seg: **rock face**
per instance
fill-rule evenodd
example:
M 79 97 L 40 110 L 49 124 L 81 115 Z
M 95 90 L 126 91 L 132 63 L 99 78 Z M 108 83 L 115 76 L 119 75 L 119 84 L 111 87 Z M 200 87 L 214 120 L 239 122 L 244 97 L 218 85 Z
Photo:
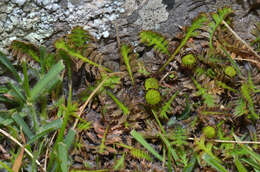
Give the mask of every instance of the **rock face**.
M 52 37 L 54 37 L 57 33 L 69 31 L 74 25 L 81 25 L 90 30 L 92 34 L 98 38 L 105 37 L 109 37 L 111 26 L 111 22 L 119 17 L 120 14 L 124 12 L 124 8 L 120 7 L 123 5 L 123 0 L 119 0 L 115 1 L 111 0 L 94 0 L 96 1 L 88 0 L 34 0 L 0 0 L 0 51 L 7 53 L 7 48 L 13 39 L 27 40 L 36 44 L 42 44 Z
M 179 26 L 187 25 L 191 23 L 192 18 L 196 17 L 199 12 L 205 12 L 216 11 L 216 9 L 225 5 L 232 6 L 236 15 L 234 20 L 238 29 L 237 30 L 244 38 L 248 38 L 250 30 L 256 21 L 259 21 L 259 17 L 250 14 L 246 17 L 241 17 L 248 11 L 236 2 L 236 0 L 207 0 L 203 1 L 199 0 L 0 0 L 0 51 L 7 53 L 7 49 L 11 41 L 16 39 L 29 41 L 38 45 L 43 44 L 50 46 L 57 37 L 70 31 L 73 26 L 80 25 L 91 32 L 97 39 L 102 38 L 112 38 L 115 42 L 115 31 L 114 24 L 117 23 L 119 30 L 119 34 L 123 38 L 128 37 L 128 40 L 136 40 L 137 33 L 142 29 L 150 29 L 173 35 L 179 30 Z

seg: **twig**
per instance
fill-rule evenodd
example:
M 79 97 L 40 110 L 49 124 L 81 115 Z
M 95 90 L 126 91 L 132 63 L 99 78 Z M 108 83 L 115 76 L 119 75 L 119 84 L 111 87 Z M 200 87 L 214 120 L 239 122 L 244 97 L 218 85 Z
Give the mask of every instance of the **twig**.
M 254 141 L 241 141 L 227 140 L 219 140 L 215 139 L 217 140 L 211 140 L 218 143 L 229 143 L 244 144 L 260 144 L 260 142 Z M 188 138 L 188 140 L 190 140 L 194 141 L 196 139 L 194 138 Z
M 22 145 L 18 140 L 13 137 L 8 133 L 5 131 L 1 129 L 0 128 L 0 133 L 1 133 L 7 137 L 18 145 L 25 150 L 26 154 L 27 153 L 33 160 L 34 158 L 31 152 Z M 39 165 L 42 171 L 46 172 L 47 171 L 43 168 L 38 160 L 36 160 L 36 164 Z
M 257 61 L 252 59 L 248 59 L 238 58 L 234 58 L 234 60 L 246 61 L 254 63 L 260 65 L 260 62 Z
M 224 21 L 221 22 L 229 29 L 229 30 L 234 36 L 248 48 L 256 57 L 260 59 L 260 57 L 257 53 L 257 52 L 254 51 L 252 47 L 245 42 L 233 29 Z
M 51 146 L 53 143 L 53 141 L 57 133 L 57 130 L 53 135 L 49 143 L 49 146 L 47 148 L 45 155 L 44 165 L 44 169 L 47 169 L 47 162 L 49 151 L 49 147 L 51 147 Z
M 103 80 L 95 89 L 90 95 L 84 104 L 79 108 L 80 110 L 79 114 L 78 115 L 79 118 L 82 114 L 84 110 L 90 101 L 94 96 L 107 80 L 110 76 L 117 75 L 126 74 L 122 72 L 113 72 L 115 73 L 110 73 L 107 75 L 109 76 L 104 79 Z M 73 128 L 74 129 L 75 129 L 79 120 L 79 119 L 78 117 L 74 123 Z
M 160 83 L 162 83 L 167 76 L 175 72 L 173 71 L 169 71 L 171 72 L 168 72 L 163 76 L 159 82 Z M 171 69 L 170 68 L 170 70 L 171 70 Z

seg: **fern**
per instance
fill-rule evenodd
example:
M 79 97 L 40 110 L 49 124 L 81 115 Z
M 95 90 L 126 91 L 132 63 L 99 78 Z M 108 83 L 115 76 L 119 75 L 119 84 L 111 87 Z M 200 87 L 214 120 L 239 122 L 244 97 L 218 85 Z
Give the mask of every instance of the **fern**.
M 151 74 L 151 73 L 146 70 L 145 66 L 143 61 L 139 60 L 137 62 L 138 68 L 137 72 L 145 76 L 147 76 Z
M 233 12 L 231 8 L 225 7 L 223 9 L 219 9 L 218 12 L 219 13 L 214 13 L 213 12 L 212 17 L 214 21 L 211 21 L 209 24 L 210 44 L 209 44 L 211 49 L 215 48 L 213 46 L 213 37 L 215 32 L 218 27 L 227 16 Z
M 67 35 L 67 40 L 68 44 L 70 47 L 71 48 L 77 50 L 85 48 L 87 48 L 89 42 L 94 40 L 94 39 L 90 34 L 89 32 L 85 30 L 80 26 L 77 26 L 73 28 L 70 34 Z
M 236 93 L 237 93 L 237 90 L 236 90 L 231 87 L 220 81 L 217 81 L 217 84 L 218 86 L 233 92 Z
M 161 111 L 160 112 L 160 117 L 163 118 L 168 119 L 167 113 L 171 108 L 171 104 L 175 98 L 178 94 L 178 90 L 176 93 L 172 95 L 170 99 L 164 104 Z
M 239 99 L 235 108 L 234 114 L 237 118 L 238 117 L 248 113 L 247 109 L 246 108 L 246 103 L 243 99 Z
M 117 160 L 116 164 L 115 164 L 113 169 L 116 171 L 124 167 L 125 158 L 125 154 L 123 154 L 119 160 Z
M 168 50 L 168 41 L 161 35 L 159 33 L 148 30 L 144 30 L 146 31 L 141 31 L 139 35 L 140 37 L 140 41 L 143 43 L 147 44 L 149 46 L 154 46 L 154 49 L 158 50 L 158 51 L 168 55 L 170 55 L 169 51 Z
M 250 91 L 248 86 L 249 85 L 245 83 L 243 84 L 242 84 L 241 88 L 241 92 L 245 101 L 247 101 L 249 110 L 251 114 L 250 114 L 252 118 L 253 120 L 254 118 L 254 120 L 259 118 L 259 117 L 258 113 L 257 115 L 254 109 L 254 104 L 252 99 L 250 95 Z
M 148 153 L 142 150 L 135 148 L 134 148 L 130 150 L 130 154 L 134 157 L 140 159 L 145 159 L 149 161 L 152 161 L 152 159 Z
M 17 57 L 19 60 L 25 57 L 28 58 L 29 57 L 36 61 L 36 62 L 40 62 L 39 53 L 39 48 L 34 45 L 30 43 L 16 40 L 12 41 L 12 42 L 10 47 L 12 51 L 12 55 Z M 25 59 L 27 60 L 29 59 Z
M 140 149 L 132 147 L 133 146 L 126 145 L 122 143 L 117 144 L 122 147 L 130 150 L 130 154 L 134 157 L 140 159 L 145 159 L 149 161 L 152 161 L 152 159 L 150 155 L 148 155 L 150 154 Z
M 204 104 L 208 106 L 209 107 L 214 107 L 215 105 L 215 101 L 212 95 L 208 94 L 206 89 L 205 88 L 201 88 L 203 87 L 193 78 L 192 79 L 195 85 L 198 90 L 197 95 L 199 96 L 201 95 L 204 100 Z
M 131 49 L 128 45 L 124 44 L 122 44 L 121 49 L 121 54 L 123 58 L 124 64 L 125 62 L 126 67 L 131 79 L 133 86 L 134 84 L 134 80 L 130 64 L 130 60 L 129 53 L 131 53 L 132 50 Z
M 257 88 L 254 84 L 252 80 L 251 74 L 249 71 L 248 76 L 248 85 L 251 91 L 253 91 L 255 93 L 259 93 L 260 91 L 260 89 L 257 89 Z
M 174 52 L 167 61 L 160 69 L 159 72 L 162 72 L 165 68 L 175 57 L 179 52 L 185 45 L 190 38 L 195 36 L 199 34 L 198 33 L 197 30 L 201 28 L 208 20 L 207 16 L 204 14 L 202 14 L 198 16 L 199 17 L 195 19 L 192 24 L 187 30 L 187 32 L 185 36 L 182 40 L 180 44 L 176 49 Z
M 184 128 L 180 127 L 177 127 L 172 135 L 171 139 L 172 139 L 174 140 L 170 143 L 172 144 L 176 146 L 176 147 L 183 148 L 183 146 L 188 145 L 187 138 L 188 140 L 187 132 Z
M 92 61 L 82 55 L 76 51 L 70 48 L 65 41 L 64 38 L 62 38 L 57 40 L 56 39 L 55 45 L 56 49 L 65 51 L 67 54 L 71 56 L 79 59 L 96 67 L 100 67 L 104 69 L 105 71 L 110 72 L 111 72 L 111 70 Z
M 113 100 L 123 112 L 124 115 L 129 115 L 130 112 L 127 106 L 126 106 L 115 96 L 109 91 L 107 90 L 106 92 Z
M 193 149 L 197 152 L 202 151 L 202 154 L 208 153 L 207 154 L 210 156 L 217 162 L 221 162 L 219 158 L 214 155 L 212 151 L 213 144 L 211 143 L 209 143 L 205 144 L 205 136 L 201 136 L 200 138 L 196 139 L 195 140 L 195 149 Z
M 92 127 L 91 124 L 91 122 L 84 121 L 80 123 L 79 123 L 77 128 L 79 132 L 80 131 L 86 131 Z

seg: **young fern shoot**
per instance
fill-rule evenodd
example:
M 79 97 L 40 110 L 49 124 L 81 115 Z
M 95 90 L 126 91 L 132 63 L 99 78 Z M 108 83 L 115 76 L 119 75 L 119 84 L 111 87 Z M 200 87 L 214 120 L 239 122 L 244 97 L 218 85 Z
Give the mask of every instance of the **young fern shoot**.
M 167 61 L 159 70 L 159 72 L 162 72 L 171 61 L 172 61 L 182 48 L 183 48 L 190 38 L 195 36 L 199 34 L 198 33 L 196 30 L 201 28 L 208 20 L 207 16 L 204 14 L 202 14 L 198 16 L 199 17 L 195 19 L 190 27 L 189 27 L 185 36 L 182 40 L 179 46 L 178 46 L 174 52 Z
M 123 58 L 123 60 L 125 64 L 130 77 L 133 85 L 134 85 L 134 80 L 133 75 L 130 64 L 130 59 L 129 55 L 131 52 L 131 48 L 126 44 L 122 44 L 120 51 L 121 51 L 121 54 Z

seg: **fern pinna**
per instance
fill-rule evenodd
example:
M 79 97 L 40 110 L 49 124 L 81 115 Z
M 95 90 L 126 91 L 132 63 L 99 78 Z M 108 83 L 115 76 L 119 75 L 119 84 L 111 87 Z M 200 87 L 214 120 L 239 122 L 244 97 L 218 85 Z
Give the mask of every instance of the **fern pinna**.
M 139 35 L 140 37 L 140 41 L 148 46 L 154 46 L 154 49 L 165 54 L 170 55 L 169 51 L 168 50 L 168 41 L 160 34 L 159 33 L 148 30 L 143 30 L 145 31 L 141 31 Z

